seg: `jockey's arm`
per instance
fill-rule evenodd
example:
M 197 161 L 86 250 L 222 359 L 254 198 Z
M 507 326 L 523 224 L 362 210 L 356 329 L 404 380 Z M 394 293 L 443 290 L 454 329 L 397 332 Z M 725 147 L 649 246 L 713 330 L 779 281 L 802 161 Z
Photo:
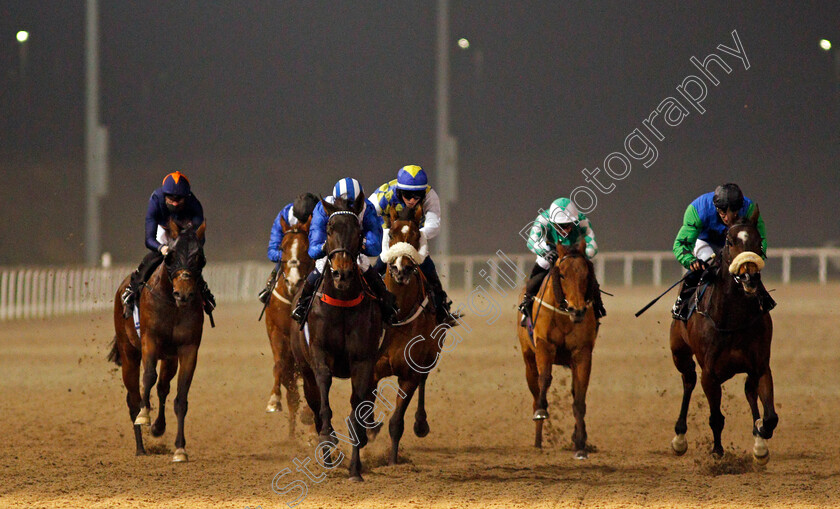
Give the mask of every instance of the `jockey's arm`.
M 547 243 L 550 226 L 547 217 L 542 214 L 538 215 L 531 228 L 526 246 L 527 245 L 528 249 L 539 257 L 544 257 L 551 251 L 552 247 Z
M 762 258 L 766 258 L 767 254 L 767 242 L 766 229 L 765 224 L 763 218 L 759 211 L 759 214 L 756 226 L 761 238 L 761 246 L 762 252 L 761 254 Z M 754 202 L 750 204 L 747 213 L 747 217 L 750 217 L 757 206 L 758 205 Z
M 577 226 L 581 233 L 584 237 L 586 242 L 585 254 L 588 259 L 592 259 L 597 254 L 598 250 L 597 243 L 596 243 L 594 231 L 591 227 L 591 222 L 581 213 L 582 218 L 579 222 Z
M 156 194 L 152 194 L 149 203 L 145 220 L 145 244 L 147 248 L 153 251 L 159 251 L 161 245 L 157 238 L 158 224 L 163 223 L 163 217 L 159 217 L 161 208 Z
M 423 203 L 424 222 L 423 226 L 420 230 L 425 236 L 427 240 L 434 238 L 439 234 L 441 225 L 441 214 L 440 199 L 438 195 L 434 190 L 430 188 L 425 197 Z
M 368 256 L 379 256 L 382 250 L 383 236 L 383 231 L 381 219 L 374 208 L 369 203 L 363 215 L 362 226 L 364 233 L 364 240 L 362 252 Z
M 687 269 L 696 258 L 693 253 L 696 242 L 702 229 L 702 224 L 698 212 L 692 203 L 687 208 L 685 212 L 682 226 L 679 231 L 673 245 L 673 251 L 678 262 Z
M 325 256 L 324 248 L 327 238 L 326 228 L 328 219 L 321 203 L 318 203 L 312 215 L 309 233 L 309 243 L 308 254 L 313 260 L 317 260 Z
M 276 263 L 281 260 L 282 253 L 280 249 L 284 234 L 283 231 L 283 222 L 285 207 L 277 216 L 273 223 L 270 234 L 270 238 L 268 246 L 267 255 L 269 260 Z

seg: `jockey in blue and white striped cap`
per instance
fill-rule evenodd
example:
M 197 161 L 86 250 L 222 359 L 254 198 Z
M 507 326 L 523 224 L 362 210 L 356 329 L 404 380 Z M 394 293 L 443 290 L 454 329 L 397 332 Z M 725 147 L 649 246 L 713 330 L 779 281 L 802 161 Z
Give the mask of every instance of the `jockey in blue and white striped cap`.
M 343 178 L 336 183 L 333 189 L 333 198 L 345 198 L 349 201 L 355 200 L 357 196 L 363 192 L 362 186 L 360 184 L 356 179 L 350 178 Z
M 382 224 L 373 204 L 365 197 L 363 209 L 359 214 L 363 235 L 362 249 L 357 262 L 371 288 L 380 299 L 383 307 L 383 319 L 391 324 L 396 313 L 394 296 L 388 292 L 378 272 L 371 269 L 368 257 L 378 257 L 382 248 Z M 329 217 L 324 208 L 323 204 L 318 202 L 312 215 L 309 233 L 309 245 L 308 254 L 316 263 L 315 268 L 307 278 L 297 305 L 292 314 L 293 318 L 300 322 L 304 318 L 305 310 L 314 293 L 317 282 L 327 263 L 327 254 L 324 250 L 327 238 L 327 225 Z M 325 197 L 324 202 L 333 203 L 340 198 L 352 202 L 364 194 L 361 184 L 354 178 L 344 178 L 335 183 L 332 196 Z

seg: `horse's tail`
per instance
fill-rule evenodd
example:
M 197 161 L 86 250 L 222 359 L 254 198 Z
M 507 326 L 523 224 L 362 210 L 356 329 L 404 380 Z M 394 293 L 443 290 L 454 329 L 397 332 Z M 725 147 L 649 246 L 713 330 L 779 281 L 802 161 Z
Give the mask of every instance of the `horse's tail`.
M 119 366 L 121 366 L 122 362 L 119 350 L 117 344 L 117 339 L 116 334 L 112 341 L 111 346 L 111 350 L 107 356 L 107 360 L 114 363 Z

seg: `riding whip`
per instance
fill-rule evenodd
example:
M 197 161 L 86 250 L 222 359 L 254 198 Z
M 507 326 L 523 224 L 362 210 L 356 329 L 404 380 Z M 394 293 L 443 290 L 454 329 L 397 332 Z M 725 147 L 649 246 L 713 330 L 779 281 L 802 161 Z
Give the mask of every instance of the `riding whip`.
M 686 277 L 691 273 L 687 272 L 683 277 L 673 284 L 661 294 L 636 313 L 635 312 L 635 317 L 638 317 L 648 309 L 672 289 L 676 286 L 684 281 Z
M 283 260 L 279 260 L 272 272 L 271 280 L 270 278 L 269 288 L 273 289 L 275 285 L 277 280 L 277 276 L 281 266 Z M 261 320 L 270 301 L 270 294 L 265 303 L 258 318 L 258 322 Z

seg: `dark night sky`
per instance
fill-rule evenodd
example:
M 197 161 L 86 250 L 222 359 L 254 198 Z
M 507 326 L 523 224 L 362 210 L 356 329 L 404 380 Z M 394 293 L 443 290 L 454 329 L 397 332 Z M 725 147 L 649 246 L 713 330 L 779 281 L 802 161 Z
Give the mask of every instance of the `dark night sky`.
M 723 181 L 735 181 L 762 207 L 771 246 L 813 246 L 840 239 L 837 217 L 840 92 L 832 55 L 818 48 L 822 36 L 840 43 L 840 2 L 623 2 L 451 1 L 452 131 L 459 140 L 459 200 L 453 210 L 453 250 L 461 253 L 524 252 L 518 230 L 554 199 L 585 183 L 580 169 L 600 167 L 606 154 L 623 150 L 624 139 L 668 96 L 679 97 L 675 88 L 688 74 L 699 74 L 688 59 L 716 52 L 734 69 L 730 75 L 719 71 L 720 86 L 709 86 L 702 116 L 693 109 L 678 127 L 663 127 L 658 160 L 647 169 L 638 161 L 611 194 L 601 194 L 591 217 L 602 249 L 670 249 L 687 203 Z M 368 190 L 392 178 L 403 164 L 421 163 L 437 183 L 434 165 L 435 2 L 207 2 L 185 1 L 101 2 L 102 122 L 111 129 L 110 193 L 103 201 L 103 247 L 121 261 L 136 263 L 144 253 L 142 228 L 147 198 L 166 173 L 179 169 L 188 175 L 208 217 L 208 256 L 212 259 L 263 259 L 270 225 L 279 208 L 305 189 L 325 195 L 340 176 L 356 176 Z M 0 0 L 0 195 L 5 220 L 0 228 L 0 264 L 80 262 L 83 230 L 84 1 Z M 732 30 L 737 30 L 751 67 L 715 49 L 719 43 L 733 47 Z M 30 31 L 24 81 L 15 32 Z M 472 48 L 462 52 L 453 43 L 461 36 L 471 39 Z M 34 237 L 19 241 L 21 229 Z

